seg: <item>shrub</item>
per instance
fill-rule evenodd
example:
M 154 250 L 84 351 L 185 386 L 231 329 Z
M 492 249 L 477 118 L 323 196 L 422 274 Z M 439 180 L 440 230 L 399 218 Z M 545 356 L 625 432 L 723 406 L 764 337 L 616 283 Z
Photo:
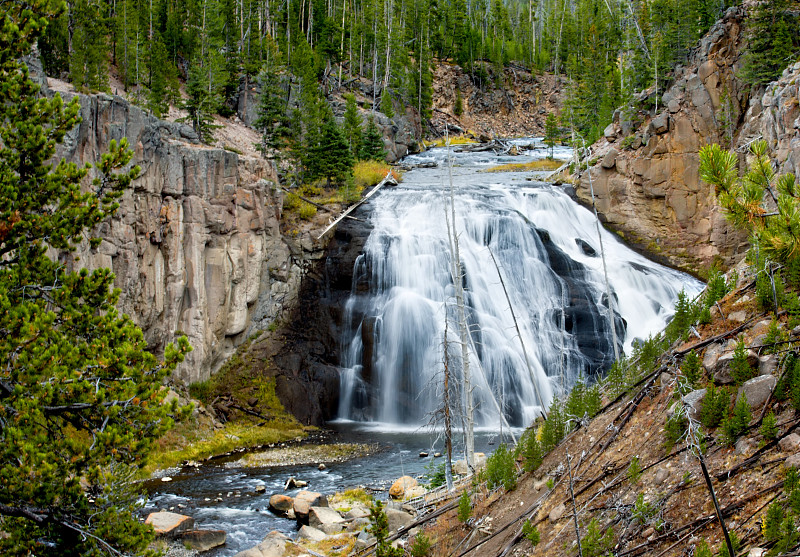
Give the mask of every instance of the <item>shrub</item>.
M 526 520 L 523 525 L 522 530 L 523 536 L 531 542 L 534 547 L 540 542 L 540 535 L 536 527 L 529 521 L 531 520 Z
M 550 451 L 558 445 L 565 435 L 566 431 L 566 422 L 561 402 L 555 397 L 550 406 L 547 418 L 543 426 L 541 443 L 543 451 L 546 453 Z
M 632 483 L 638 483 L 642 472 L 638 455 L 633 457 L 629 465 L 627 472 L 627 476 Z
M 749 363 L 747 355 L 748 351 L 742 338 L 740 339 L 735 348 L 733 357 L 730 364 L 730 374 L 732 379 L 739 385 L 754 377 L 757 373 Z
M 524 471 L 529 472 L 538 469 L 542 462 L 544 455 L 541 444 L 537 438 L 536 431 L 534 428 L 530 428 L 525 431 L 521 437 L 516 450 L 517 455 L 522 457 Z
M 622 359 L 614 362 L 612 366 L 607 373 L 603 382 L 603 386 L 608 396 L 611 400 L 615 399 L 625 392 L 626 392 L 629 386 L 626 380 L 626 361 Z
M 644 493 L 639 493 L 633 507 L 632 514 L 633 519 L 642 525 L 646 524 L 656 517 L 659 511 L 659 506 L 654 503 L 644 501 Z M 653 526 L 657 529 L 660 529 L 661 525 L 661 520 L 656 520 Z
M 432 461 L 426 467 L 426 476 L 428 479 L 428 486 L 432 489 L 445 484 L 446 480 L 446 476 L 445 463 L 443 462 L 437 464 Z
M 701 373 L 701 362 L 699 357 L 693 349 L 685 356 L 681 370 L 688 385 L 693 389 L 697 386 Z
M 593 518 L 588 526 L 586 534 L 581 542 L 583 557 L 600 557 L 608 552 L 614 546 L 614 534 L 611 526 L 602 534 L 601 534 L 598 522 Z
M 760 428 L 760 432 L 764 439 L 770 441 L 776 438 L 778 433 L 777 420 L 773 412 L 771 411 L 763 418 L 762 424 Z
M 664 447 L 667 453 L 669 453 L 677 442 L 682 438 L 688 427 L 688 418 L 684 415 L 674 414 L 667 419 L 664 429 L 665 439 Z
M 207 404 L 207 403 L 211 402 L 210 396 L 214 389 L 214 385 L 211 379 L 192 383 L 188 386 L 189 393 L 191 397 Z
M 773 553 L 771 554 L 779 555 L 787 553 L 796 546 L 798 539 L 797 529 L 795 525 L 795 516 L 791 513 L 787 513 L 781 525 L 780 538 L 772 549 Z
M 472 505 L 470 497 L 468 491 L 464 490 L 459 498 L 458 505 L 457 517 L 460 522 L 465 523 L 469 520 L 472 510 Z
M 392 546 L 388 539 L 389 533 L 388 518 L 383 507 L 383 503 L 379 501 L 375 501 L 370 510 L 370 532 L 376 537 L 376 557 L 403 557 L 403 549 Z
M 317 212 L 317 208 L 309 203 L 303 202 L 297 210 L 297 213 L 300 218 L 304 220 L 310 220 Z
M 416 535 L 411 542 L 409 550 L 412 557 L 426 557 L 429 553 L 432 545 L 430 539 L 424 533 L 420 531 Z
M 483 473 L 489 489 L 501 486 L 508 491 L 513 490 L 516 486 L 516 466 L 513 452 L 509 449 L 505 443 L 501 443 L 491 456 L 487 460 L 486 467 Z
M 709 429 L 717 428 L 727 414 L 729 403 L 729 397 L 728 390 L 724 387 L 718 389 L 712 381 L 707 386 L 700 414 L 700 420 L 703 426 Z
M 749 423 L 752 418 L 749 405 L 745 394 L 743 393 L 737 400 L 731 416 L 723 420 L 722 427 L 726 443 L 733 445 L 740 434 L 747 430 Z
M 765 540 L 772 542 L 777 540 L 781 537 L 782 525 L 784 518 L 784 510 L 782 504 L 778 501 L 774 501 L 768 508 L 762 523 L 762 534 Z
M 694 557 L 714 557 L 713 553 L 707 543 L 703 538 L 696 546 L 694 552 Z
M 739 551 L 741 543 L 736 533 L 732 531 L 729 531 L 729 535 L 734 552 L 734 556 L 730 556 L 728 552 L 727 544 L 723 541 L 718 552 L 719 557 L 734 557 Z
M 566 403 L 565 407 L 567 416 L 571 418 L 582 419 L 586 417 L 590 418 L 597 414 L 602 406 L 599 386 L 596 384 L 589 388 L 583 380 L 579 380 L 572 389 Z
M 678 339 L 684 340 L 687 338 L 690 327 L 695 323 L 698 313 L 697 306 L 689 300 L 686 293 L 682 290 L 678 295 L 678 299 L 675 308 L 675 312 L 672 319 L 667 326 L 665 330 L 665 336 L 670 343 Z

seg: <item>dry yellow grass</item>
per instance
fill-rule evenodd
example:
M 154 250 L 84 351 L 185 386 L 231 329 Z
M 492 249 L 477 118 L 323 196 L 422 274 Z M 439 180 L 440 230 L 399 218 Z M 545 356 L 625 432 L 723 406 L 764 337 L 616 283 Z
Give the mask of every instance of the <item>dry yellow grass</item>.
M 472 137 L 472 133 L 459 136 L 453 136 L 449 138 L 451 147 L 453 145 L 474 144 L 479 143 Z M 433 141 L 422 141 L 426 148 L 435 147 L 442 147 L 446 145 L 446 138 L 440 138 Z
M 563 163 L 564 161 L 544 159 L 522 163 L 511 163 L 490 167 L 482 171 L 485 172 L 515 172 L 538 171 L 546 171 L 558 169 Z
M 369 160 L 371 161 L 360 161 L 356 163 L 353 170 L 355 185 L 358 188 L 359 192 L 365 188 L 374 185 L 378 183 L 391 171 L 396 180 L 400 181 L 402 178 L 402 174 L 387 163 Z

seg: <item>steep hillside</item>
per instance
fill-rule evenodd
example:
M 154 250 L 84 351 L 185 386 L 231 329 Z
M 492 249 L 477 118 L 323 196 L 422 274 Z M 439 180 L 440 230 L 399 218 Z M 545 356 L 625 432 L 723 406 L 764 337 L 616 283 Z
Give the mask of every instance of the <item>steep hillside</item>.
M 751 276 L 742 268 L 736 290 L 722 300 L 711 323 L 699 329 L 699 338 L 676 342 L 667 352 L 646 363 L 653 356 L 641 355 L 627 364 L 639 370 L 622 383 L 627 394 L 615 399 L 619 378 L 604 382 L 603 410 L 593 419 L 572 421 L 574 429 L 534 470 L 523 475 L 515 490 L 474 493 L 474 518 L 466 525 L 459 525 L 452 512 L 426 532 L 437 540 L 435 555 L 576 555 L 578 531 L 584 556 L 613 555 L 700 555 L 704 539 L 714 552 L 724 543 L 713 500 L 691 437 L 678 437 L 685 426 L 668 421 L 683 404 L 693 419 L 705 422 L 711 384 L 715 386 L 727 416 L 733 403 L 745 393 L 751 417 L 744 417 L 744 431 L 730 440 L 725 424 L 709 428 L 695 438 L 703 445 L 704 462 L 728 530 L 741 541 L 741 550 L 784 546 L 784 552 L 798 544 L 796 535 L 775 530 L 775 514 L 788 512 L 800 494 L 790 468 L 800 466 L 800 443 L 797 398 L 792 401 L 791 386 L 798 383 L 795 348 L 800 340 L 800 328 L 783 313 L 777 320 L 760 309 Z M 691 351 L 698 355 L 701 368 L 692 388 L 687 363 Z M 541 540 L 534 546 L 521 531 L 526 521 L 537 529 Z M 735 379 L 742 370 L 735 362 L 744 361 L 750 380 Z M 745 346 L 741 357 L 734 356 L 739 341 Z M 763 426 L 775 415 L 772 432 Z M 523 458 L 522 463 L 535 468 L 537 462 Z M 768 507 L 774 517 L 766 519 Z M 763 555 L 757 549 L 748 555 Z

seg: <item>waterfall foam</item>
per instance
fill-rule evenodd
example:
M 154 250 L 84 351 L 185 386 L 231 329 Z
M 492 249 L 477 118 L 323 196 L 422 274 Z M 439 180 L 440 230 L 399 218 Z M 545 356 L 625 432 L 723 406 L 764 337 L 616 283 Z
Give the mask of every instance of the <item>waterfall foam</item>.
M 613 358 L 612 337 L 594 217 L 553 184 L 525 181 L 523 173 L 479 173 L 481 165 L 526 161 L 532 158 L 460 153 L 453 155 L 457 218 L 472 354 L 477 426 L 500 426 L 494 396 L 512 426 L 526 426 L 542 410 L 535 395 L 534 380 L 546 406 L 558 391 L 573 384 L 581 376 L 592 376 L 609 368 Z M 446 328 L 452 370 L 459 376 L 453 286 L 449 270 L 449 253 L 445 216 L 445 149 L 437 149 L 412 158 L 412 162 L 437 161 L 441 168 L 412 170 L 398 187 L 381 193 L 372 203 L 371 222 L 373 229 L 356 264 L 351 295 L 345 307 L 342 344 L 342 378 L 339 418 L 417 427 L 428 422 L 440 404 Z M 653 263 L 627 248 L 610 233 L 603 231 L 610 283 L 615 296 L 615 325 L 621 348 L 629 352 L 634 341 L 664 328 L 680 289 L 694 296 L 703 285 L 691 277 Z M 519 339 L 491 254 L 498 262 L 522 335 Z M 531 370 L 526 367 L 522 342 L 529 355 Z

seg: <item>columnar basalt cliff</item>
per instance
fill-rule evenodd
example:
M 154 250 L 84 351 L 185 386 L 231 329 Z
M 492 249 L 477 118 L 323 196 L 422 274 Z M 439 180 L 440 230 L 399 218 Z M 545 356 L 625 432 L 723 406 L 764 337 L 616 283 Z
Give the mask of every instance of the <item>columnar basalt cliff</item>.
M 661 255 L 671 264 L 690 270 L 697 270 L 715 262 L 731 265 L 744 253 L 746 238 L 729 226 L 716 203 L 713 188 L 700 180 L 698 151 L 704 144 L 715 143 L 732 146 L 740 135 L 739 128 L 749 103 L 749 90 L 739 76 L 742 64 L 741 54 L 746 35 L 743 28 L 744 8 L 731 8 L 700 42 L 690 55 L 687 66 L 676 71 L 676 77 L 665 93 L 658 99 L 652 92 L 637 99 L 637 107 L 647 106 L 631 114 L 619 112 L 592 151 L 596 162 L 590 173 L 583 173 L 576 193 L 584 201 L 590 204 L 593 185 L 597 208 L 608 225 L 621 233 L 626 240 L 653 255 Z
M 186 334 L 194 349 L 177 371 L 177 378 L 187 383 L 208 378 L 253 331 L 266 327 L 296 296 L 306 262 L 323 254 L 309 238 L 283 239 L 279 227 L 282 197 L 275 187 L 276 179 L 271 162 L 200 144 L 191 127 L 156 119 L 116 95 L 79 95 L 82 123 L 67 136 L 59 155 L 79 163 L 97 160 L 112 140 L 127 137 L 135 154 L 132 162 L 141 166 L 141 174 L 121 200 L 117 216 L 99 226 L 94 235 L 103 239 L 97 250 L 83 245 L 74 257 L 64 257 L 66 263 L 90 268 L 110 267 L 116 275 L 115 285 L 122 291 L 118 309 L 131 316 L 143 330 L 150 349 L 158 353 L 179 335 Z

